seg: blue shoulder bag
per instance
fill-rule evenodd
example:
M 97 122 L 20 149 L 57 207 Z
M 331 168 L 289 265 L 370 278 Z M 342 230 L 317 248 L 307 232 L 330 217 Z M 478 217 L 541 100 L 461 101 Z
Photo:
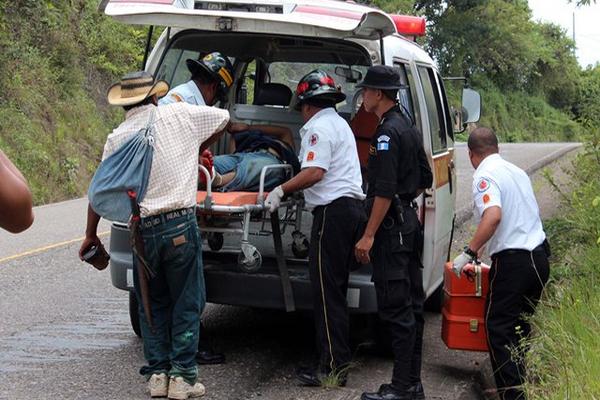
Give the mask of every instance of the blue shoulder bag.
M 88 190 L 88 199 L 93 210 L 102 217 L 111 221 L 126 223 L 129 221 L 132 211 L 128 190 L 137 193 L 137 203 L 141 203 L 145 196 L 152 163 L 154 146 L 154 120 L 156 110 L 153 109 L 147 124 L 124 143 L 118 150 L 102 161 L 93 177 Z

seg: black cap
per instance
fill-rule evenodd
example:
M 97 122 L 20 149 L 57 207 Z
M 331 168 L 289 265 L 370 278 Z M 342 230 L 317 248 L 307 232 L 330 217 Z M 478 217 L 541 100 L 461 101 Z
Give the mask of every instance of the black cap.
M 401 84 L 399 73 L 392 66 L 377 65 L 369 68 L 363 81 L 355 86 L 358 88 L 368 88 L 386 90 L 397 90 L 406 86 Z

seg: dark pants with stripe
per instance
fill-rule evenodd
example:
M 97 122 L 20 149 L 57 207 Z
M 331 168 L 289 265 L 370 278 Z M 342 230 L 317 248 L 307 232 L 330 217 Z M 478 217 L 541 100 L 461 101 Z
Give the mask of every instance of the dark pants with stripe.
M 486 306 L 486 324 L 491 362 L 499 395 L 502 400 L 526 399 L 521 387 L 524 380 L 525 375 L 524 362 L 524 353 L 526 349 L 518 343 L 522 338 L 526 338 L 530 333 L 530 325 L 527 321 L 528 317 L 533 314 L 549 275 L 548 255 L 544 246 L 540 245 L 532 252 L 521 250 L 508 250 L 502 251 L 492 256 L 492 264 L 490 272 L 490 289 Z
M 312 288 L 314 313 L 317 342 L 320 359 L 320 367 L 327 372 L 338 370 L 347 367 L 351 360 L 351 352 L 349 342 L 349 316 L 346 297 L 350 270 L 356 263 L 354 255 L 354 246 L 360 238 L 366 222 L 366 215 L 361 201 L 355 199 L 342 197 L 325 206 L 319 206 L 314 209 L 309 254 L 309 271 Z
M 421 382 L 422 341 L 424 324 L 423 311 L 424 298 L 422 267 L 419 250 L 421 246 L 420 231 L 421 227 L 414 209 L 407 207 L 403 207 L 403 223 L 398 223 L 398 219 L 390 215 L 386 216 L 376 236 L 372 254 L 373 276 L 377 297 L 379 317 L 390 334 L 394 360 L 392 384 L 396 389 L 403 391 L 416 384 Z

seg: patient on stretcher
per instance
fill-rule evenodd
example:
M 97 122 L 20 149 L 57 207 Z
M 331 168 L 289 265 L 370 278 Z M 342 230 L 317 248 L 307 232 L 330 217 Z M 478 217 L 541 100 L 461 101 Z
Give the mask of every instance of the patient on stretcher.
M 294 150 L 294 142 L 291 130 L 283 126 L 255 125 L 250 126 L 244 123 L 232 123 L 228 130 L 232 137 L 230 144 L 231 154 L 210 156 L 206 153 L 201 158 L 201 163 L 207 167 L 214 166 L 215 174 L 212 184 L 213 190 L 226 191 L 259 191 L 260 177 L 263 167 L 276 164 L 290 164 L 296 174 L 300 168 L 298 158 Z M 265 179 L 265 190 L 269 191 L 286 180 L 284 169 L 268 170 Z M 201 173 L 199 183 L 199 188 L 205 188 L 206 184 Z

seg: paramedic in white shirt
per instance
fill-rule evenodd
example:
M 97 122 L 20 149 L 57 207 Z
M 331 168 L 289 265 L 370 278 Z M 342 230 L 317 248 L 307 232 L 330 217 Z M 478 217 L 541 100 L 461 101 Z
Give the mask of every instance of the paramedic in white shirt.
M 312 289 L 317 341 L 320 359 L 318 368 L 299 369 L 297 376 L 302 384 L 310 386 L 320 386 L 326 376 L 335 376 L 338 385 L 345 386 L 348 367 L 352 356 L 349 343 L 349 326 L 346 296 L 349 274 L 354 257 L 354 245 L 358 239 L 366 222 L 366 215 L 362 202 L 365 198 L 361 186 L 362 179 L 355 139 L 347 122 L 336 113 L 335 105 L 345 99 L 345 95 L 336 87 L 332 78 L 323 71 L 314 70 L 301 79 L 296 90 L 296 109 L 300 110 L 305 123 L 300 132 L 302 140 L 300 154 L 301 170 L 295 177 L 274 189 L 268 196 L 265 203 L 274 213 L 284 196 L 303 189 L 307 206 L 314 215 L 309 252 L 309 270 Z
M 473 197 L 478 227 L 472 239 L 461 255 L 454 260 L 453 269 L 460 278 L 464 265 L 480 256 L 486 243 L 492 262 L 489 278 L 490 282 L 485 314 L 490 356 L 499 395 L 502 400 L 525 399 L 521 386 L 525 377 L 524 362 L 524 349 L 519 344 L 520 339 L 528 336 L 530 332 L 527 316 L 533 314 L 549 275 L 548 257 L 550 253 L 530 179 L 524 171 L 499 156 L 497 137 L 491 129 L 481 127 L 476 129 L 469 135 L 468 144 L 470 161 L 476 170 L 473 179 Z
M 195 105 L 207 105 L 211 106 L 221 100 L 221 105 L 227 98 L 227 94 L 233 82 L 233 67 L 229 59 L 220 52 L 213 52 L 202 56 L 199 60 L 189 59 L 186 60 L 187 67 L 191 74 L 191 79 L 187 82 L 179 85 L 169 91 L 164 97 L 159 100 L 159 105 L 164 105 L 179 102 L 183 102 Z

